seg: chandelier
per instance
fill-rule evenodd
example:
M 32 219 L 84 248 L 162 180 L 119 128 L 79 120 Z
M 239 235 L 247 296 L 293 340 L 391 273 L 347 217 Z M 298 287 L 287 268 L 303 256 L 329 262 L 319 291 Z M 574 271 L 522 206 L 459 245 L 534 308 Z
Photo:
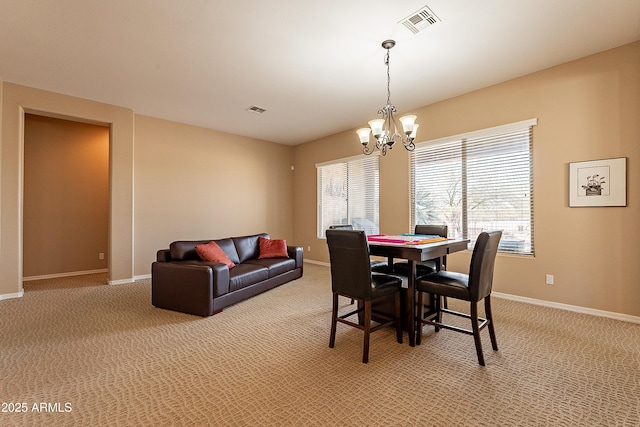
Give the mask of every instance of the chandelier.
M 419 125 L 415 123 L 416 115 L 407 115 L 399 118 L 403 128 L 404 136 L 398 132 L 398 128 L 394 113 L 396 113 L 396 107 L 390 101 L 390 82 L 389 59 L 389 50 L 395 46 L 395 40 L 386 40 L 382 43 L 382 47 L 387 50 L 385 57 L 385 64 L 387 67 L 387 103 L 377 112 L 382 118 L 375 119 L 368 122 L 370 127 L 366 128 L 361 128 L 356 131 L 363 146 L 363 152 L 367 155 L 373 153 L 375 149 L 379 150 L 383 156 L 386 155 L 387 149 L 391 149 L 398 139 L 408 151 L 412 151 L 416 148 L 414 142 Z M 370 134 L 371 132 L 376 139 L 375 146 L 369 146 Z M 393 123 L 393 134 L 391 129 Z

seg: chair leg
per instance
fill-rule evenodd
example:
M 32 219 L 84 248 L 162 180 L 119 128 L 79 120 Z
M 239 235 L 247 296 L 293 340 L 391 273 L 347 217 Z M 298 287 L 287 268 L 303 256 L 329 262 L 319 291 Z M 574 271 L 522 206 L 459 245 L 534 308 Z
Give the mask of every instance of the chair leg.
M 475 344 L 478 360 L 478 362 L 481 366 L 485 366 L 484 358 L 483 356 L 482 347 L 478 322 L 478 311 L 477 302 L 471 302 L 470 307 L 470 313 L 472 328 Z
M 439 270 L 445 270 L 446 272 L 446 256 L 444 256 L 439 259 L 439 260 L 441 264 Z M 448 304 L 446 295 L 441 298 L 443 299 L 443 303 L 442 307 L 446 309 L 448 309 Z
M 400 292 L 395 292 L 395 323 L 397 339 L 397 342 L 401 344 L 403 343 L 403 334 L 401 326 L 401 307 Z
M 433 299 L 435 307 L 436 313 L 436 322 L 441 323 L 442 323 L 441 299 L 445 298 L 445 303 L 446 301 L 446 297 L 442 297 L 439 295 L 435 295 L 434 293 Z M 435 332 L 439 332 L 440 328 L 441 327 L 435 326 L 434 328 Z
M 421 338 L 423 325 L 421 311 L 422 313 L 423 301 L 423 297 L 424 293 L 418 291 L 417 302 L 417 307 L 419 308 L 417 311 L 417 322 L 416 329 L 415 344 L 420 346 L 421 342 Z
M 485 314 L 488 321 L 488 327 L 491 341 L 493 350 L 497 351 L 498 349 L 497 341 L 494 328 L 494 324 L 492 316 L 492 312 L 490 302 L 490 294 L 484 298 L 485 310 Z
M 331 323 L 330 342 L 329 346 L 330 348 L 334 348 L 336 332 L 337 321 L 338 305 L 338 295 L 337 293 L 333 293 L 333 297 L 332 318 Z
M 370 336 L 371 328 L 371 319 L 372 305 L 371 300 L 366 300 L 364 306 L 364 333 L 363 356 L 363 363 L 368 363 L 369 347 Z

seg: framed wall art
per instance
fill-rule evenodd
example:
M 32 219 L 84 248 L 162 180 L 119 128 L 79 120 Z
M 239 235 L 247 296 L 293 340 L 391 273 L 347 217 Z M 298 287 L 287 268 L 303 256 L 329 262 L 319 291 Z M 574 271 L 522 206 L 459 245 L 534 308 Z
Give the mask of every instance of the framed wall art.
M 577 162 L 569 163 L 569 207 L 626 206 L 626 157 L 609 159 Z

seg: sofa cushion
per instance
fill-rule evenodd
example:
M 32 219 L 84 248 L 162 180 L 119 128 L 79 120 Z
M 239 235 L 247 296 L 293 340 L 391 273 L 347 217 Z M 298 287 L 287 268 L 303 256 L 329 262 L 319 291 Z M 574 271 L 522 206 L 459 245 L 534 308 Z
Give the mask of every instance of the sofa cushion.
M 267 268 L 261 265 L 245 263 L 241 263 L 231 270 L 229 272 L 229 291 L 232 292 L 246 287 L 269 278 L 269 273 Z
M 232 238 L 234 242 L 238 255 L 240 264 L 250 259 L 257 259 L 259 255 L 259 237 L 269 238 L 269 235 L 265 233 L 259 234 L 246 236 L 234 237 Z
M 259 259 L 274 258 L 288 258 L 287 247 L 286 240 L 280 239 L 270 239 L 262 237 L 259 237 Z
M 294 259 L 288 258 L 270 258 L 268 259 L 264 259 L 250 260 L 245 263 L 249 264 L 253 264 L 263 266 L 267 268 L 269 272 L 269 278 L 274 277 L 296 268 L 296 264 Z
M 211 241 L 206 244 L 197 245 L 195 249 L 199 256 L 204 260 L 212 262 L 217 262 L 226 264 L 229 269 L 235 267 L 235 264 L 215 241 Z
M 216 242 L 229 258 L 230 260 L 236 264 L 240 264 L 240 260 L 234 243 L 231 238 L 222 239 L 214 240 Z
M 195 247 L 200 244 L 205 244 L 211 241 L 211 239 L 207 240 L 189 241 L 175 241 L 170 244 L 170 257 L 172 261 L 189 260 L 197 260 L 201 259 L 197 253 Z

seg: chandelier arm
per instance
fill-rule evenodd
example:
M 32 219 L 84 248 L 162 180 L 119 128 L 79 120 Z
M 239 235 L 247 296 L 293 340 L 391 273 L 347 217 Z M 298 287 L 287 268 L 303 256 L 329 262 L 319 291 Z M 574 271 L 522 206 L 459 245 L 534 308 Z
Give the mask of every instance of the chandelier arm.
M 394 127 L 394 131 L 393 138 L 397 136 L 399 136 L 404 145 L 404 140 L 401 135 L 398 131 L 398 127 L 396 119 L 394 114 L 392 114 L 396 112 L 395 106 L 391 105 L 392 108 L 389 115 L 390 116 L 389 125 L 389 132 L 391 129 L 391 123 L 392 121 Z
M 409 151 L 414 151 L 416 146 L 415 145 L 415 144 L 411 138 L 408 138 L 407 142 L 404 142 L 404 140 L 403 140 L 403 144 L 405 148 Z

